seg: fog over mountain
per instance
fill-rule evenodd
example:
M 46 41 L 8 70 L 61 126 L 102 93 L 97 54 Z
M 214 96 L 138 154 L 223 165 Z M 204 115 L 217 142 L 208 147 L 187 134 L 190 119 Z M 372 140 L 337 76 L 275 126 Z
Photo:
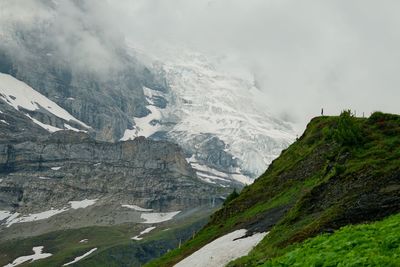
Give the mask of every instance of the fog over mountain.
M 72 54 L 71 59 L 79 58 L 78 64 L 83 68 L 117 68 L 119 63 L 113 56 L 120 44 L 125 40 L 153 55 L 165 56 L 165 47 L 183 47 L 218 58 L 220 66 L 223 70 L 237 74 L 251 76 L 266 94 L 265 105 L 281 116 L 301 124 L 318 113 L 323 106 L 328 114 L 335 114 L 346 107 L 368 114 L 376 109 L 391 112 L 399 112 L 398 99 L 400 79 L 395 70 L 399 68 L 398 51 L 400 41 L 399 32 L 400 20 L 395 12 L 400 7 L 398 1 L 385 0 L 384 4 L 373 1 L 299 1 L 251 0 L 247 1 L 231 0 L 201 0 L 195 1 L 173 0 L 157 0 L 59 1 L 53 0 L 53 6 L 62 11 L 53 30 L 61 54 Z M 1 27 L 3 32 L 10 24 L 21 23 L 28 25 L 33 21 L 51 16 L 51 10 L 41 8 L 46 1 L 34 0 L 25 1 L 3 0 L 1 4 Z M 108 42 L 100 42 L 93 33 L 79 26 L 80 21 L 88 25 L 95 25 Z M 78 43 L 70 42 L 75 38 L 80 39 Z

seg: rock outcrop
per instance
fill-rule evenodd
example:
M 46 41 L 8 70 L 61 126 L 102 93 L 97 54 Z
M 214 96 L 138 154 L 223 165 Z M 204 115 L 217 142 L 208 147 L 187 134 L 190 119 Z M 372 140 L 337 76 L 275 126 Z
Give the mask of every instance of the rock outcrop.
M 177 145 L 162 141 L 153 141 L 142 137 L 130 141 L 114 143 L 95 141 L 86 133 L 70 131 L 61 131 L 38 137 L 34 140 L 4 141 L 0 144 L 0 210 L 22 215 L 37 214 L 46 211 L 68 209 L 64 213 L 43 221 L 32 222 L 22 228 L 30 229 L 29 236 L 62 228 L 74 228 L 91 225 L 110 225 L 128 222 L 141 222 L 140 213 L 136 210 L 129 209 L 121 205 L 133 205 L 157 212 L 183 211 L 203 206 L 213 207 L 219 204 L 230 189 L 223 189 L 201 181 L 187 162 L 182 151 Z M 3 221 L 3 228 L 7 228 L 0 235 L 4 238 L 18 237 L 24 230 L 18 230 L 22 224 L 14 224 L 8 229 L 10 225 Z M 83 201 L 85 200 L 96 200 L 94 205 L 89 208 L 74 210 L 69 208 L 69 201 Z

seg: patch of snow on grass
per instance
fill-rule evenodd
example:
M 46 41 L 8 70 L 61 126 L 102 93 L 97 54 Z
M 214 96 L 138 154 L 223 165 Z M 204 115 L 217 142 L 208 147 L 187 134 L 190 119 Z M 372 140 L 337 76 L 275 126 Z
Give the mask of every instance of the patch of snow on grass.
M 125 204 L 127 205 L 123 204 L 125 205 L 121 205 L 122 207 L 132 209 L 137 211 L 146 212 L 150 212 L 154 210 L 152 209 L 148 209 L 140 207 L 136 205 L 129 205 Z
M 180 211 L 176 211 L 176 212 L 155 213 L 143 213 L 141 214 L 141 218 L 145 220 L 145 222 L 141 222 L 146 224 L 159 223 L 173 219 L 176 215 L 180 213 Z
M 137 241 L 144 239 L 141 237 L 139 237 L 150 232 L 156 228 L 157 227 L 150 227 L 148 228 L 147 228 L 141 232 L 140 233 L 140 234 L 136 236 L 131 238 L 131 239 L 135 240 L 139 240 Z
M 42 253 L 42 251 L 44 247 L 43 246 L 39 246 L 37 247 L 33 247 L 33 249 L 32 249 L 34 253 L 33 255 L 25 256 L 20 257 L 14 260 L 13 262 L 6 265 L 3 267 L 13 267 L 29 261 L 30 262 L 32 262 L 41 259 L 47 258 L 53 255 L 50 253 Z
M 76 257 L 74 260 L 65 264 L 62 265 L 64 266 L 68 266 L 73 264 L 81 260 L 91 254 L 97 250 L 97 248 L 94 248 L 92 249 L 81 256 Z
M 257 233 L 247 237 L 241 238 L 246 235 L 247 229 L 241 229 L 228 234 L 217 239 L 198 250 L 174 266 L 177 267 L 217 267 L 224 266 L 231 261 L 248 254 L 268 233 Z
M 88 200 L 90 199 L 85 199 L 81 201 L 69 201 L 70 204 L 72 209 L 86 208 L 87 207 L 95 204 L 95 202 L 99 199 Z
M 88 241 L 88 239 L 83 239 L 78 242 L 80 243 L 87 243 Z

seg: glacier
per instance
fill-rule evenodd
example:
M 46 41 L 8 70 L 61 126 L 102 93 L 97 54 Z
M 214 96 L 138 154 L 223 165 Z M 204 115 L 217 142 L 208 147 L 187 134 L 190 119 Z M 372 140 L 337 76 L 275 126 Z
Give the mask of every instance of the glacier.
M 270 112 L 266 108 L 260 99 L 265 99 L 265 94 L 258 88 L 253 80 L 235 76 L 218 69 L 213 61 L 199 53 L 191 52 L 184 52 L 174 56 L 172 60 L 159 61 L 154 64 L 158 72 L 164 74 L 168 87 L 168 91 L 162 91 L 144 87 L 144 93 L 148 103 L 147 107 L 150 112 L 147 116 L 140 118 L 134 118 L 135 124 L 132 129 L 127 129 L 122 140 L 126 140 L 141 136 L 156 139 L 166 139 L 177 143 L 184 148 L 188 155 L 187 160 L 196 171 L 199 178 L 207 182 L 219 184 L 223 186 L 235 180 L 241 184 L 249 184 L 266 169 L 269 164 L 294 140 L 295 133 L 291 124 L 278 119 Z M 157 99 L 164 99 L 167 104 L 163 106 L 156 103 Z

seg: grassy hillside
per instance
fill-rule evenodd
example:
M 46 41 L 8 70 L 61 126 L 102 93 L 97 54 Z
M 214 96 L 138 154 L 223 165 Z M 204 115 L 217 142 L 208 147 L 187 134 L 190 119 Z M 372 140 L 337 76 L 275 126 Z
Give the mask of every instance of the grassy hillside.
M 324 232 L 330 232 L 345 225 L 377 220 L 400 211 L 400 116 L 376 112 L 369 118 L 355 118 L 345 111 L 340 117 L 315 117 L 309 124 L 303 136 L 282 153 L 270 166 L 267 171 L 250 186 L 244 188 L 240 195 L 232 199 L 213 215 L 209 223 L 192 239 L 179 248 L 148 264 L 147 266 L 171 266 L 213 240 L 234 230 L 244 228 L 254 232 L 270 231 L 270 233 L 248 256 L 231 263 L 231 266 L 257 266 L 274 257 L 282 255 L 287 247 Z
M 0 244 L 0 266 L 6 265 L 21 256 L 33 254 L 32 248 L 36 246 L 44 246 L 44 252 L 53 254 L 51 257 L 31 263 L 22 264 L 21 266 L 60 266 L 87 252 L 93 248 L 99 248 L 94 253 L 73 265 L 85 267 L 96 266 L 141 266 L 146 262 L 161 255 L 171 249 L 177 247 L 180 242 L 186 240 L 190 237 L 207 222 L 210 213 L 202 211 L 184 220 L 172 221 L 154 225 L 157 228 L 142 237 L 144 239 L 139 241 L 130 239 L 149 226 L 146 224 L 127 224 L 104 227 L 95 226 L 77 229 L 62 230 L 45 234 L 40 236 L 23 239 L 11 240 Z M 79 241 L 87 238 L 88 241 L 84 243 Z
M 382 266 L 393 267 L 400 266 L 400 213 L 379 222 L 354 226 L 345 226 L 333 234 L 323 234 L 310 239 L 299 245 L 294 245 L 289 247 L 284 255 L 268 261 L 261 266 L 265 267 L 286 266 Z

